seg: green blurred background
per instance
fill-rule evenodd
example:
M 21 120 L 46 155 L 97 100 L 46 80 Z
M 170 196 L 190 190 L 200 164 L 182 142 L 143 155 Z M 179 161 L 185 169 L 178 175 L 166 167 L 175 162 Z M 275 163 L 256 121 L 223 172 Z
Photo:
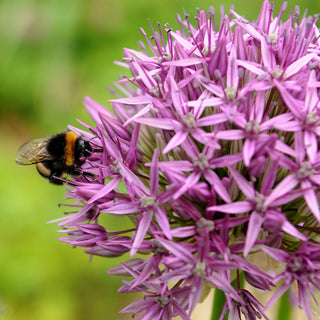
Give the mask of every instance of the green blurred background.
M 122 59 L 123 46 L 138 49 L 137 41 L 143 39 L 138 27 L 142 27 L 151 35 L 148 18 L 155 24 L 159 21 L 163 25 L 168 22 L 174 28 L 178 27 L 175 18 L 176 12 L 183 16 L 183 8 L 189 13 L 193 22 L 197 7 L 204 10 L 213 5 L 218 13 L 222 1 L 160 0 L 155 1 L 129 0 L 69 0 L 65 1 L 53 0 L 0 0 L 0 147 L 0 201 L 2 205 L 0 213 L 0 318 L 7 320 L 45 320 L 131 319 L 131 315 L 119 315 L 118 311 L 135 299 L 134 295 L 117 294 L 117 288 L 121 285 L 120 278 L 107 275 L 106 270 L 119 264 L 122 259 L 107 259 L 96 257 L 89 263 L 89 256 L 57 240 L 57 226 L 46 222 L 63 216 L 63 208 L 58 208 L 57 204 L 63 201 L 65 189 L 50 184 L 39 176 L 33 166 L 24 167 L 16 165 L 14 161 L 18 146 L 28 139 L 45 136 L 64 130 L 68 124 L 77 125 L 76 118 L 92 123 L 82 106 L 83 97 L 88 95 L 110 108 L 107 99 L 112 98 L 105 88 L 115 82 L 123 70 L 112 62 Z M 262 1 L 235 0 L 223 2 L 227 10 L 233 3 L 237 12 L 252 20 L 257 17 Z M 289 1 L 289 10 L 298 4 L 302 12 L 309 7 L 309 14 L 320 13 L 320 2 L 310 1 Z M 108 221 L 111 230 L 124 221 L 111 217 Z M 278 13 L 281 3 L 276 1 L 274 12 Z M 207 307 L 201 319 L 206 319 L 210 313 Z

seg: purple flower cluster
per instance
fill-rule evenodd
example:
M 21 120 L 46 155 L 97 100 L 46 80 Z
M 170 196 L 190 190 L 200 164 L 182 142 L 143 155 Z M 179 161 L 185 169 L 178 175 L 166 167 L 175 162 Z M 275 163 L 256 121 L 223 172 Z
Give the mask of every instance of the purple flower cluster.
M 279 16 L 273 17 L 273 5 L 266 0 L 255 23 L 251 23 L 230 9 L 230 16 L 222 12 L 219 24 L 215 21 L 213 7 L 207 12 L 199 11 L 194 27 L 186 14 L 184 21 L 177 15 L 181 29 L 176 31 L 158 25 L 157 31 L 151 24 L 152 34 L 150 39 L 142 29 L 146 44 L 140 43 L 141 50 L 124 49 L 124 60 L 119 64 L 129 69 L 132 76 L 122 78 L 116 85 L 118 97 L 112 101 L 114 115 L 90 98 L 85 99 L 84 104 L 95 123 L 95 127 L 82 123 L 88 131 L 70 128 L 91 142 L 93 151 L 82 170 L 93 173 L 95 177 L 75 177 L 67 192 L 67 198 L 76 200 L 70 209 L 77 212 L 62 219 L 59 224 L 67 236 L 59 238 L 73 246 L 84 247 L 86 253 L 107 257 L 119 256 L 129 252 L 131 258 L 108 273 L 130 278 L 124 282 L 119 292 L 143 292 L 143 298 L 127 306 L 122 312 L 132 312 L 142 319 L 172 319 L 175 315 L 188 320 L 197 304 L 211 287 L 221 290 L 227 298 L 220 317 L 229 312 L 229 319 L 238 319 L 242 316 L 246 319 L 266 318 L 264 307 L 238 279 L 243 274 L 246 283 L 263 291 L 278 287 L 266 307 L 270 305 L 294 284 L 297 284 L 298 302 L 310 320 L 312 314 L 309 298 L 315 299 L 314 292 L 320 289 L 320 211 L 319 207 L 320 165 L 320 105 L 319 101 L 320 73 L 320 32 L 316 25 L 316 17 L 299 16 L 298 7 L 285 22 L 280 19 L 287 5 L 281 7 Z M 133 226 L 130 230 L 109 230 L 108 226 L 99 224 L 106 214 L 130 216 Z M 273 270 L 272 259 L 281 262 L 282 270 Z M 253 259 L 258 253 L 261 264 L 254 264 Z M 136 257 L 136 253 L 145 253 L 144 258 Z

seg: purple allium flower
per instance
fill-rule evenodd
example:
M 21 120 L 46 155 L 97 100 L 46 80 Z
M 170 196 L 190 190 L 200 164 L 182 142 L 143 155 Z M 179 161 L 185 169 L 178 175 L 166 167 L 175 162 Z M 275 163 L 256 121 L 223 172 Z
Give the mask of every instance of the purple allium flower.
M 75 201 L 69 210 L 76 213 L 68 215 L 59 222 L 64 234 L 61 240 L 75 246 L 83 247 L 88 254 L 110 257 L 130 252 L 131 259 L 108 272 L 127 278 L 119 292 L 142 292 L 145 298 L 131 304 L 122 311 L 141 315 L 139 319 L 172 319 L 175 315 L 188 320 L 195 307 L 212 287 L 222 291 L 226 298 L 221 317 L 228 311 L 232 319 L 243 317 L 247 319 L 266 318 L 264 307 L 238 278 L 244 276 L 245 282 L 263 291 L 270 291 L 273 286 L 278 286 L 267 307 L 277 300 L 292 284 L 297 284 L 299 305 L 311 320 L 310 298 L 316 300 L 314 292 L 320 289 L 319 197 L 320 175 L 320 105 L 319 101 L 320 73 L 320 33 L 316 25 L 317 18 L 291 13 L 287 21 L 280 20 L 286 5 L 282 6 L 279 16 L 273 16 L 273 5 L 265 0 L 256 23 L 251 23 L 231 10 L 229 15 L 222 14 L 219 27 L 215 21 L 213 8 L 199 12 L 194 25 L 188 19 L 177 18 L 182 30 L 174 31 L 167 26 L 152 30 L 151 41 L 142 29 L 147 45 L 140 43 L 140 51 L 124 48 L 124 60 L 118 64 L 130 70 L 132 77 L 122 77 L 113 91 L 117 97 L 111 101 L 114 111 L 114 115 L 90 98 L 85 99 L 84 104 L 95 123 L 94 127 L 82 123 L 89 132 L 74 128 L 70 128 L 90 142 L 93 152 L 83 166 L 83 170 L 94 175 L 74 177 L 67 190 L 67 198 Z M 111 215 L 129 215 L 133 228 L 110 230 L 102 216 Z M 284 271 L 280 273 L 265 263 L 271 259 L 280 260 Z M 255 266 L 253 258 L 257 254 L 267 257 Z M 144 253 L 145 259 L 135 257 L 137 252 Z

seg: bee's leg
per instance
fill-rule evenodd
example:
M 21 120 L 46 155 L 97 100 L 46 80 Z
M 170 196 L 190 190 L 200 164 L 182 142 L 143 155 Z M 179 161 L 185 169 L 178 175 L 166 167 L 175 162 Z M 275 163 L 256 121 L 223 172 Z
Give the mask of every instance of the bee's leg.
M 80 173 L 87 177 L 95 178 L 97 176 L 95 174 L 83 171 Z
M 64 181 L 54 174 L 52 174 L 48 177 L 49 181 L 50 182 L 54 184 L 60 185 L 64 184 Z
M 69 174 L 77 176 L 81 175 L 85 175 L 84 176 L 93 178 L 97 176 L 96 175 L 88 172 L 86 172 L 82 170 L 73 168 L 73 169 L 69 171 Z

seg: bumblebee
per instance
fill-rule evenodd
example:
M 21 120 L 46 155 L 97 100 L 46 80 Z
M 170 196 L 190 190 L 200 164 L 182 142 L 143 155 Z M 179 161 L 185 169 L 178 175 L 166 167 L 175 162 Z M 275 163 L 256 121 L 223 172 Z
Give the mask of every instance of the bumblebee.
M 16 159 L 16 163 L 23 165 L 35 164 L 40 175 L 47 179 L 52 183 L 59 185 L 64 183 L 62 179 L 60 179 L 64 174 L 77 175 L 83 174 L 87 176 L 93 176 L 92 174 L 84 172 L 80 168 L 92 150 L 89 142 L 78 136 L 73 132 L 68 130 L 56 135 L 44 138 L 35 139 L 27 142 L 20 147 L 18 151 L 18 155 Z

